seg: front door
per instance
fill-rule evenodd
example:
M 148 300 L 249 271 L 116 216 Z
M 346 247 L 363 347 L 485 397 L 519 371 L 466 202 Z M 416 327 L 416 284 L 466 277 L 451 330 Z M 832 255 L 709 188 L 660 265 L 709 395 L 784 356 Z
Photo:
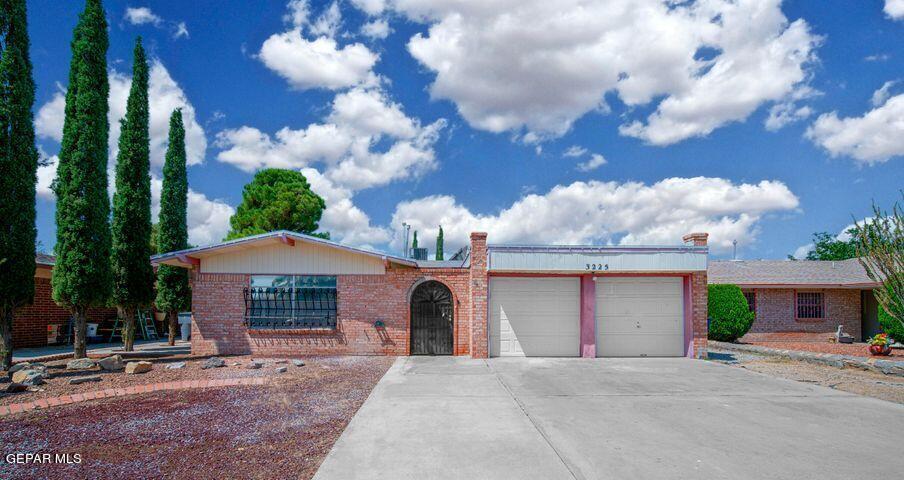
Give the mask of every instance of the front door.
M 435 281 L 428 281 L 419 285 L 412 294 L 411 305 L 411 341 L 410 350 L 412 355 L 451 355 L 453 351 L 453 305 L 451 291 L 442 283 Z

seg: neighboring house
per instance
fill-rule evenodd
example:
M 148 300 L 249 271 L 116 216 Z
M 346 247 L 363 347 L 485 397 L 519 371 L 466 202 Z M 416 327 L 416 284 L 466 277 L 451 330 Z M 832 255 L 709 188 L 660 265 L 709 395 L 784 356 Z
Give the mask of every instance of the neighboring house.
M 879 332 L 877 313 L 878 305 L 871 290 L 878 285 L 869 278 L 857 259 L 839 261 L 777 260 L 731 261 L 712 261 L 709 266 L 709 284 L 736 284 L 742 289 L 756 318 L 750 331 L 743 340 L 777 340 L 826 341 L 840 325 L 858 341 Z
M 487 233 L 471 233 L 469 253 L 451 261 L 421 261 L 355 248 L 298 233 L 281 231 L 155 256 L 151 262 L 192 269 L 192 353 L 199 355 L 226 354 L 280 355 L 338 354 L 381 355 L 468 355 L 477 359 L 492 356 L 681 356 L 706 357 L 707 259 L 706 234 L 688 234 L 683 245 L 656 247 L 632 246 L 487 246 Z
M 68 310 L 57 305 L 52 298 L 51 276 L 55 260 L 54 256 L 40 253 L 36 255 L 35 292 L 33 304 L 18 308 L 14 314 L 13 329 L 13 348 L 35 347 L 46 346 L 51 338 L 51 333 L 57 333 L 58 341 L 62 341 L 63 326 L 67 324 L 71 314 Z M 89 321 L 97 322 L 111 318 L 115 318 L 117 311 L 113 308 L 90 308 L 87 314 Z

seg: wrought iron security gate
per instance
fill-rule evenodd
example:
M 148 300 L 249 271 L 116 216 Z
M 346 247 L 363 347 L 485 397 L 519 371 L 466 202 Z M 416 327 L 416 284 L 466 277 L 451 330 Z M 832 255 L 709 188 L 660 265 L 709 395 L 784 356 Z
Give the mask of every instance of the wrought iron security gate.
M 412 295 L 411 304 L 411 341 L 410 350 L 412 355 L 451 355 L 453 348 L 453 308 L 452 295 L 449 289 L 441 283 L 436 281 L 427 281 L 417 287 Z

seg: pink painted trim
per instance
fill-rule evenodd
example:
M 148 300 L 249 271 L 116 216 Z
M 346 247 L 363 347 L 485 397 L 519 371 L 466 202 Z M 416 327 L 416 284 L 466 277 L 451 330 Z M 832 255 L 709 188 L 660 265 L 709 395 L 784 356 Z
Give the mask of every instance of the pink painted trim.
M 684 310 L 684 340 L 686 347 L 686 357 L 690 358 L 694 358 L 694 333 L 693 310 L 693 288 L 692 277 L 687 276 L 683 278 Z
M 584 358 L 596 358 L 595 308 L 596 304 L 596 285 L 591 275 L 583 275 L 581 279 L 580 287 L 581 295 L 580 326 L 581 356 Z

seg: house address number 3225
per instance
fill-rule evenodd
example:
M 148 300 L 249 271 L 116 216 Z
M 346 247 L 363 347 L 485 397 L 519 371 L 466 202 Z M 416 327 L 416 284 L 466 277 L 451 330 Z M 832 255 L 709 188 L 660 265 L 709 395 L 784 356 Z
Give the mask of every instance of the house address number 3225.
M 586 266 L 585 270 L 596 271 L 604 271 L 609 269 L 609 268 L 608 264 L 593 264 L 588 263 Z

